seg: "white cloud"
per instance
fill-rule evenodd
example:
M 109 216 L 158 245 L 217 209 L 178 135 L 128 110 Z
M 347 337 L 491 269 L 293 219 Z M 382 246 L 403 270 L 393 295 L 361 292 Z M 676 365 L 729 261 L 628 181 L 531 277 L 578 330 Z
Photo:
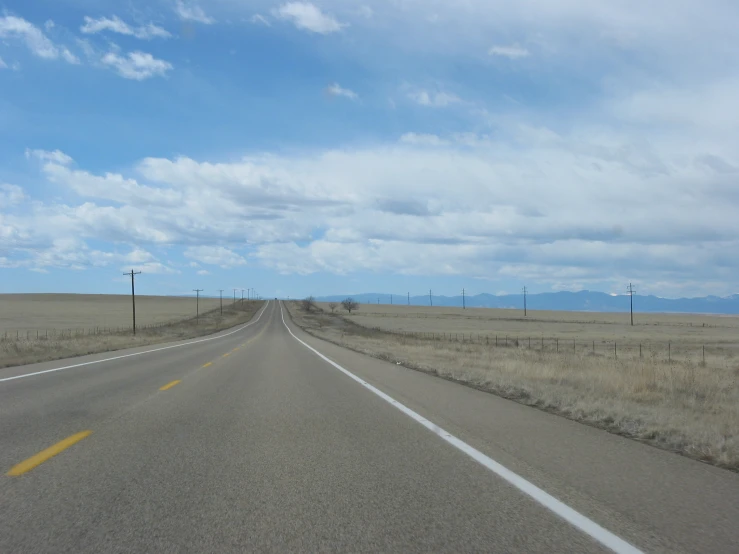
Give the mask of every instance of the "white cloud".
M 449 144 L 449 141 L 445 140 L 434 134 L 427 134 L 421 133 L 421 134 L 410 132 L 411 133 L 406 133 L 401 136 L 400 141 L 407 144 L 426 146 L 443 146 Z
M 52 20 L 50 19 L 45 22 L 44 27 L 47 31 L 49 31 L 55 27 L 55 22 Z
M 22 18 L 7 15 L 0 18 L 0 38 L 14 38 L 22 40 L 31 52 L 36 56 L 44 59 L 55 60 L 61 57 L 69 63 L 80 63 L 66 48 L 61 48 L 57 46 L 38 28 L 29 22 Z
M 152 23 L 134 28 L 130 26 L 118 17 L 114 15 L 112 18 L 102 17 L 95 19 L 85 15 L 83 24 L 79 30 L 85 34 L 94 34 L 107 31 L 124 35 L 133 36 L 140 39 L 165 38 L 170 38 L 172 35 L 164 29 Z
M 2 58 L 1 56 L 0 58 L 0 69 L 5 69 L 9 67 L 7 65 Z
M 275 12 L 276 17 L 291 21 L 298 28 L 320 34 L 330 34 L 340 31 L 349 24 L 341 23 L 332 16 L 325 14 L 317 7 L 313 4 L 308 2 L 290 2 L 281 6 Z
M 363 17 L 367 19 L 371 19 L 374 15 L 374 11 L 373 10 L 370 6 L 364 5 L 359 8 L 359 14 Z
M 188 21 L 192 21 L 205 24 L 211 24 L 215 23 L 215 19 L 207 15 L 201 7 L 192 2 L 185 3 L 183 0 L 176 0 L 175 11 L 182 20 Z
M 358 100 L 358 95 L 353 91 L 349 89 L 343 88 L 337 83 L 332 83 L 327 89 L 328 94 L 335 96 L 339 96 L 348 98 L 352 100 Z
M 207 270 L 200 270 L 196 272 L 198 273 L 196 274 L 200 275 L 204 275 L 202 276 L 209 275 L 210 275 L 210 272 Z
M 17 205 L 26 199 L 25 193 L 24 193 L 22 188 L 11 184 L 0 184 L 0 208 L 6 208 Z
M 510 45 L 508 46 L 498 45 L 490 48 L 488 52 L 490 56 L 497 56 L 506 57 L 510 59 L 518 59 L 530 56 L 530 53 L 527 49 L 517 45 Z
M 424 90 L 408 92 L 408 98 L 409 98 L 420 105 L 427 107 L 447 107 L 454 104 L 462 103 L 462 99 L 453 94 L 442 92 L 430 93 Z
M 69 165 L 73 162 L 72 158 L 60 150 L 50 151 L 26 149 L 25 154 L 26 158 L 29 159 L 33 157 L 45 162 L 50 162 L 64 166 Z
M 197 246 L 188 248 L 184 252 L 185 257 L 189 258 L 206 265 L 216 265 L 225 268 L 230 268 L 247 264 L 245 259 L 231 250 L 221 246 Z
M 167 72 L 173 69 L 172 64 L 163 60 L 154 58 L 151 54 L 138 51 L 128 53 L 126 57 L 121 56 L 114 52 L 110 52 L 103 56 L 102 63 L 115 69 L 119 75 L 127 79 L 142 80 L 157 76 L 165 76 Z
M 270 22 L 267 18 L 260 14 L 253 14 L 249 21 L 252 22 L 250 23 L 265 25 L 263 26 L 271 27 L 271 23 Z
M 61 54 L 62 58 L 69 63 L 76 65 L 81 63 L 78 57 L 73 54 L 66 48 L 61 48 Z

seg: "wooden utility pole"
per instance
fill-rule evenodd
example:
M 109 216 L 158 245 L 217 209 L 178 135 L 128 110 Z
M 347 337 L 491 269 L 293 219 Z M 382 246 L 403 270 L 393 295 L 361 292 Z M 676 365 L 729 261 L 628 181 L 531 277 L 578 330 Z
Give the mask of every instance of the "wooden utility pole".
M 234 288 L 233 290 L 234 294 L 233 301 L 234 305 L 236 302 L 236 291 L 239 289 Z
M 199 324 L 199 292 L 203 292 L 203 289 L 194 289 L 192 290 L 196 292 L 196 324 Z
M 223 293 L 224 289 L 219 289 L 220 297 L 220 313 L 222 317 L 223 311 Z
M 135 298 L 135 288 L 134 283 L 135 279 L 135 275 L 141 274 L 141 272 L 136 272 L 132 269 L 130 273 L 125 273 L 122 275 L 129 276 L 130 274 L 131 280 L 132 302 L 133 333 L 134 337 L 136 334 L 136 321 Z
M 243 304 L 244 298 L 244 293 L 245 289 L 241 289 L 242 296 L 241 299 L 242 304 Z
M 464 287 L 462 290 L 463 310 L 464 309 L 466 309 L 465 290 Z
M 430 306 L 433 306 L 432 295 L 432 293 L 431 288 L 429 292 Z
M 627 291 L 629 293 L 630 299 L 630 310 L 631 326 L 635 325 L 634 324 L 633 315 L 633 297 L 635 290 L 632 284 L 630 282 Z
M 409 291 L 407 294 L 407 304 L 410 305 L 410 300 Z
M 524 307 L 524 315 L 527 316 L 527 289 L 524 285 L 523 289 Z

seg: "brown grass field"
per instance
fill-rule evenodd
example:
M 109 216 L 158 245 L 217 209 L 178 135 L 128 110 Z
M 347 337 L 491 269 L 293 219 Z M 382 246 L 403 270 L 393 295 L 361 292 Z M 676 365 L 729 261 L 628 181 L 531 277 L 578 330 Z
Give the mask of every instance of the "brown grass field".
M 696 315 L 634 315 L 639 324 L 631 328 L 627 314 L 551 312 L 529 312 L 529 319 L 509 310 L 495 310 L 363 305 L 356 314 L 331 314 L 327 306 L 321 303 L 319 310 L 308 314 L 297 301 L 288 307 L 296 323 L 316 336 L 366 354 L 455 381 L 732 470 L 739 471 L 739 361 L 736 357 L 738 319 Z M 637 350 L 626 350 L 615 359 L 612 349 L 613 341 L 659 345 L 669 340 L 682 358 L 668 360 L 665 352 L 645 348 L 641 359 Z M 560 352 L 548 341 L 542 350 L 536 340 L 528 347 L 528 336 L 560 338 Z M 703 343 L 710 346 L 705 362 L 693 355 Z M 499 335 L 497 348 L 492 337 Z M 499 339 L 508 334 L 507 343 Z
M 180 297 L 137 297 L 137 335 L 133 336 L 131 330 L 131 298 L 111 295 L 0 295 L 0 367 L 14 366 L 186 339 L 209 334 L 249 321 L 262 305 L 262 301 L 224 302 L 224 312 L 220 314 L 219 299 L 200 299 L 200 319 L 195 319 L 195 299 Z
M 0 294 L 0 335 L 6 331 L 20 331 L 44 329 L 58 329 L 108 327 L 122 327 L 131 325 L 132 315 L 131 296 L 127 295 L 38 294 Z M 173 322 L 196 316 L 196 298 L 187 297 L 142 296 L 136 295 L 137 325 L 148 325 Z M 200 313 L 219 307 L 219 299 L 200 297 Z M 232 299 L 224 299 L 224 307 L 232 304 Z

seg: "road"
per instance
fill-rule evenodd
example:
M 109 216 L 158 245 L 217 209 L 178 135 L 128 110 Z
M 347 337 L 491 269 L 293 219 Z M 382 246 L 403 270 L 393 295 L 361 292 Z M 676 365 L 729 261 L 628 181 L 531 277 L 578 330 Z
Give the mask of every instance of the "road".
M 249 325 L 196 341 L 0 370 L 0 552 L 348 552 L 739 552 L 739 476 L 731 473 L 446 381 L 354 353 L 310 337 L 294 326 L 280 303 L 271 300 Z

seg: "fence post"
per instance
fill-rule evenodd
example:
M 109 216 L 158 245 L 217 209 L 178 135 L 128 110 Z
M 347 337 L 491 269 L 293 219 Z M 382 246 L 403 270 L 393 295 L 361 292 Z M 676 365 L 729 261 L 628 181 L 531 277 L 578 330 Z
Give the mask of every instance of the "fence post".
M 618 342 L 614 341 L 614 358 L 617 359 L 617 343 Z
M 595 353 L 595 350 L 594 341 L 593 339 L 592 348 L 592 352 Z
M 705 345 L 703 345 L 702 348 L 702 362 L 705 366 Z
M 642 345 L 640 342 L 639 347 L 639 356 L 641 360 L 642 358 Z
M 668 363 L 671 363 L 671 343 L 672 342 L 668 341 Z
M 559 338 L 555 339 L 556 343 L 556 351 L 559 352 L 558 345 L 558 339 Z

